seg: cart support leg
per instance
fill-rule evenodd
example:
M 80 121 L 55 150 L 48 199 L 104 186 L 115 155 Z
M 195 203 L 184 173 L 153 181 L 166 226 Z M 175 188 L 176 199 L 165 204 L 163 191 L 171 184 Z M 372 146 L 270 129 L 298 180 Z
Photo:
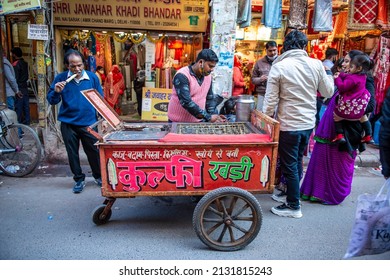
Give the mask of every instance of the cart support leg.
M 101 215 L 106 216 L 111 209 L 113 205 L 116 200 L 116 198 L 108 198 L 103 202 L 104 206 L 105 204 L 106 206 L 103 211 Z

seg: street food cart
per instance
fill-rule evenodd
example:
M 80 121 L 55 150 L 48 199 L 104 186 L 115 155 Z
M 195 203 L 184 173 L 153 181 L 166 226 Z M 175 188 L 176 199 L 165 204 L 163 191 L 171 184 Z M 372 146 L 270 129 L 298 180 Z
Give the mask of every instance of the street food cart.
M 109 132 L 98 134 L 90 129 L 98 138 L 102 176 L 102 196 L 106 198 L 102 204 L 93 211 L 93 222 L 98 225 L 107 223 L 112 213 L 111 209 L 116 199 L 143 196 L 199 196 L 200 199 L 195 208 L 193 216 L 193 227 L 200 240 L 213 249 L 225 251 L 239 250 L 254 240 L 260 229 L 262 222 L 262 211 L 259 203 L 253 194 L 272 193 L 274 186 L 279 130 L 279 123 L 256 110 L 251 112 L 251 122 L 215 123 L 124 123 L 94 89 L 82 92 L 112 128 Z

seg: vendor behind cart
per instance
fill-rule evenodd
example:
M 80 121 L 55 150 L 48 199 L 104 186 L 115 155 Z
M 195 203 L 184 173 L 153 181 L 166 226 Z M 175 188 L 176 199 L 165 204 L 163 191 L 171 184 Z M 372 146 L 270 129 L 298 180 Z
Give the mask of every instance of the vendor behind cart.
M 64 62 L 68 70 L 57 75 L 54 80 L 47 95 L 47 100 L 51 105 L 55 105 L 62 101 L 58 116 L 58 119 L 61 123 L 61 132 L 67 152 L 69 163 L 75 183 L 73 189 L 74 194 L 82 192 L 85 185 L 85 176 L 80 165 L 79 150 L 80 140 L 82 144 L 84 151 L 87 156 L 96 185 L 102 186 L 99 155 L 98 147 L 94 144 L 98 141 L 92 134 L 88 132 L 87 127 L 94 124 L 97 120 L 97 112 L 80 91 L 90 89 L 96 89 L 103 97 L 103 92 L 98 77 L 94 73 L 84 70 L 84 59 L 81 53 L 72 49 L 65 54 Z
M 216 113 L 217 102 L 215 99 L 212 87 L 212 80 L 211 73 L 218 62 L 218 58 L 214 51 L 210 49 L 203 49 L 198 55 L 195 63 L 184 67 L 178 70 L 173 79 L 173 85 L 172 96 L 168 106 L 168 117 L 170 122 L 225 122 L 226 118 L 222 115 Z

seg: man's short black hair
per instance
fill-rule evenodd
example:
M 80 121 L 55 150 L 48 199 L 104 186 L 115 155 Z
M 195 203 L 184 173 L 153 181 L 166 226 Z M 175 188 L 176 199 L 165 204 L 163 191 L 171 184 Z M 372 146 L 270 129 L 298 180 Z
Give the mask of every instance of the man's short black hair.
M 297 30 L 292 30 L 291 32 L 286 35 L 283 45 L 283 52 L 295 49 L 301 49 L 301 50 L 305 49 L 308 43 L 308 41 L 307 36 L 303 33 Z
M 266 48 L 267 49 L 271 47 L 277 47 L 277 43 L 274 41 L 268 41 L 265 46 Z
M 15 48 L 12 48 L 11 53 L 12 53 L 17 57 L 21 57 L 23 56 L 23 52 L 22 52 L 21 48 L 17 47 L 13 47 Z
M 83 63 L 85 63 L 85 60 L 83 55 L 78 50 L 70 49 L 65 53 L 64 58 L 64 64 L 68 66 L 69 64 L 69 56 L 73 55 L 78 56 L 81 58 Z
M 329 58 L 333 56 L 336 56 L 340 53 L 334 48 L 327 48 L 326 52 L 325 53 L 326 58 Z
M 197 55 L 196 62 L 197 62 L 202 59 L 206 61 L 218 62 L 219 61 L 218 57 L 214 51 L 210 49 L 204 49 Z

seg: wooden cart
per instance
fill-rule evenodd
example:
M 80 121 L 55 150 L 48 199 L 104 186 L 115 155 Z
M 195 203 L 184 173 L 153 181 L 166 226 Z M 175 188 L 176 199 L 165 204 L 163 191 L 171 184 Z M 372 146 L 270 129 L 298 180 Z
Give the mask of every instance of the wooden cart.
M 246 246 L 255 239 L 260 230 L 262 222 L 262 212 L 260 204 L 253 194 L 272 193 L 274 186 L 279 130 L 279 123 L 257 111 L 252 112 L 251 122 L 239 123 L 124 123 L 120 118 L 94 90 L 88 90 L 82 92 L 110 125 L 112 130 L 99 137 L 99 146 L 102 175 L 102 196 L 106 198 L 102 204 L 93 211 L 93 222 L 98 225 L 108 223 L 112 213 L 111 209 L 116 199 L 143 196 L 199 196 L 200 199 L 195 208 L 193 216 L 193 227 L 200 240 L 211 248 L 224 251 L 238 250 Z

